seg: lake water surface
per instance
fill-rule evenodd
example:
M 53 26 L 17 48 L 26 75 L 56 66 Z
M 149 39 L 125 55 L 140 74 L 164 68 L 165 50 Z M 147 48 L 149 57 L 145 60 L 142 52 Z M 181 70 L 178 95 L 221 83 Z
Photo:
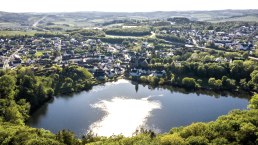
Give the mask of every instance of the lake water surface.
M 172 127 L 176 127 L 184 125 L 188 125 L 192 123 L 201 121 L 205 122 L 215 120 L 219 116 L 227 113 L 233 109 L 246 109 L 249 100 L 242 95 L 238 97 L 215 95 L 208 95 L 171 90 L 163 88 L 158 88 L 152 89 L 147 86 L 138 85 L 123 79 L 116 82 L 109 82 L 102 85 L 95 86 L 90 90 L 68 96 L 58 96 L 52 101 L 46 104 L 34 113 L 28 121 L 28 125 L 34 127 L 47 129 L 55 133 L 63 129 L 68 129 L 76 133 L 76 135 L 80 136 L 86 133 L 90 130 L 94 133 L 101 136 L 108 136 L 122 134 L 126 136 L 130 136 L 138 129 L 142 127 L 146 129 L 151 129 L 157 132 L 168 132 Z

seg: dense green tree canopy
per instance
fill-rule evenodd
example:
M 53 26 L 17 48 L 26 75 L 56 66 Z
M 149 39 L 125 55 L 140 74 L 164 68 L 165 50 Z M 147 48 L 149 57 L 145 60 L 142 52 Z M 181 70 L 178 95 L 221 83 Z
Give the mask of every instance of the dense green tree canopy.
M 9 75 L 2 75 L 4 76 L 0 77 L 0 98 L 8 98 L 8 97 L 12 98 L 14 94 L 15 84 L 15 78 Z
M 128 36 L 142 36 L 149 35 L 151 34 L 151 30 L 147 27 L 137 27 L 135 28 L 114 28 L 105 30 L 106 34 L 113 35 Z

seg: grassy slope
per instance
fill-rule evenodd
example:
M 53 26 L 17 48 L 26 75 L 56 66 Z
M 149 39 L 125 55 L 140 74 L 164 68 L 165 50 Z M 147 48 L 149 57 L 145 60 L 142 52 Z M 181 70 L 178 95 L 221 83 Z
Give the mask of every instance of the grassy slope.
M 25 35 L 32 36 L 36 33 L 38 32 L 36 31 L 0 31 L 0 36 L 14 36 L 19 35 L 24 36 Z
M 219 20 L 212 20 L 209 22 L 214 22 L 215 23 L 220 22 L 235 21 L 251 22 L 258 22 L 258 16 L 239 16 L 241 17 L 227 18 Z

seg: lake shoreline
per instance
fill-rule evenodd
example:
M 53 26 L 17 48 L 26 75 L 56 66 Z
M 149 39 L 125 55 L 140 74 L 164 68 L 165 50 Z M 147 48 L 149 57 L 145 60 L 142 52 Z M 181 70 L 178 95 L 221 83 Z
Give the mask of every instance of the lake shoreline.
M 205 122 L 214 120 L 221 115 L 225 114 L 232 110 L 237 109 L 245 109 L 249 99 L 243 95 L 237 96 L 237 94 L 233 95 L 226 92 L 215 92 L 211 93 L 211 91 L 194 91 L 190 92 L 181 88 L 177 88 L 169 86 L 168 87 L 162 86 L 156 87 L 154 88 L 149 85 L 139 84 L 131 80 L 125 79 L 118 79 L 118 81 L 111 81 L 94 85 L 92 91 L 82 91 L 78 93 L 74 93 L 71 95 L 59 96 L 55 96 L 55 99 L 42 106 L 42 107 L 31 115 L 30 121 L 27 121 L 26 124 L 32 127 L 40 128 L 44 128 L 50 130 L 54 133 L 61 129 L 65 128 L 73 131 L 78 134 L 78 130 L 74 130 L 68 127 L 80 125 L 86 126 L 78 128 L 85 128 L 95 121 L 102 118 L 106 111 L 99 111 L 103 107 L 96 109 L 90 107 L 96 103 L 100 102 L 111 104 L 113 103 L 112 99 L 122 97 L 130 102 L 130 99 L 136 99 L 135 102 L 142 98 L 146 98 L 148 100 L 152 100 L 161 101 L 162 107 L 160 108 L 167 108 L 163 114 L 159 110 L 153 112 L 157 115 L 153 115 L 155 116 L 165 114 L 169 112 L 172 118 L 174 110 L 180 110 L 181 104 L 175 102 L 186 99 L 188 100 L 186 104 L 190 103 L 188 107 L 192 106 L 192 109 L 188 108 L 184 108 L 185 111 L 195 116 L 195 119 L 185 118 L 181 116 L 186 113 L 174 115 L 178 116 L 176 118 L 183 118 L 179 122 L 177 120 L 178 125 L 168 125 L 162 130 L 184 125 L 188 125 L 196 121 L 200 122 Z M 208 105 L 207 107 L 212 110 L 209 111 L 224 110 L 222 114 L 213 113 L 209 113 L 205 115 L 200 112 L 201 110 L 197 111 L 199 106 Z M 233 102 L 225 106 L 215 107 L 219 100 L 224 100 L 233 101 Z M 245 105 L 239 108 L 235 106 L 242 101 L 239 101 L 243 100 Z M 58 128 L 59 125 L 64 126 L 54 131 L 50 127 Z M 156 118 L 166 118 L 170 115 L 164 115 Z M 154 123 L 158 121 L 154 117 L 150 121 Z M 52 121 L 58 122 L 58 125 L 54 126 Z M 91 118 L 96 118 L 89 122 L 86 120 Z M 167 123 L 176 122 L 171 120 L 172 121 L 166 121 Z M 122 108 L 115 110 L 120 110 L 127 105 L 123 105 Z M 92 115 L 85 115 L 85 113 L 89 113 Z M 239 100 L 234 104 L 234 100 Z M 68 113 L 72 111 L 78 113 Z M 202 120 L 203 116 L 207 119 Z M 209 100 L 212 102 L 205 102 Z M 168 105 L 167 103 L 171 104 L 175 105 Z M 59 120 L 61 117 L 63 121 Z M 95 115 L 101 115 L 97 117 Z M 190 117 L 192 115 L 186 115 Z M 64 123 L 60 124 L 60 121 Z M 204 100 L 205 104 L 202 103 Z M 46 113 L 50 111 L 51 113 Z M 80 100 L 79 102 L 76 100 Z M 173 107 L 177 107 L 173 109 Z M 193 106 L 198 105 L 195 107 Z M 42 112 L 43 114 L 39 113 Z M 80 114 L 83 113 L 84 115 Z M 212 115 L 213 117 L 209 116 Z

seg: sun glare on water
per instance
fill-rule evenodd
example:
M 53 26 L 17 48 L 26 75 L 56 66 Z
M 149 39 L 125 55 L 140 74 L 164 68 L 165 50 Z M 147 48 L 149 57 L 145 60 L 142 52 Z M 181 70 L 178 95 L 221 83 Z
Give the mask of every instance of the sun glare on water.
M 90 130 L 95 134 L 99 136 L 106 136 L 117 135 L 121 134 L 125 136 L 132 136 L 135 131 L 141 127 L 146 127 L 147 129 L 146 122 L 147 120 L 150 116 L 152 111 L 156 109 L 161 109 L 161 106 L 159 102 L 155 101 L 150 101 L 146 98 L 138 99 L 129 99 L 116 97 L 111 100 L 112 101 L 103 100 L 92 105 L 93 108 L 97 108 L 103 110 L 106 114 L 103 118 L 92 124 L 91 125 L 89 129 Z

